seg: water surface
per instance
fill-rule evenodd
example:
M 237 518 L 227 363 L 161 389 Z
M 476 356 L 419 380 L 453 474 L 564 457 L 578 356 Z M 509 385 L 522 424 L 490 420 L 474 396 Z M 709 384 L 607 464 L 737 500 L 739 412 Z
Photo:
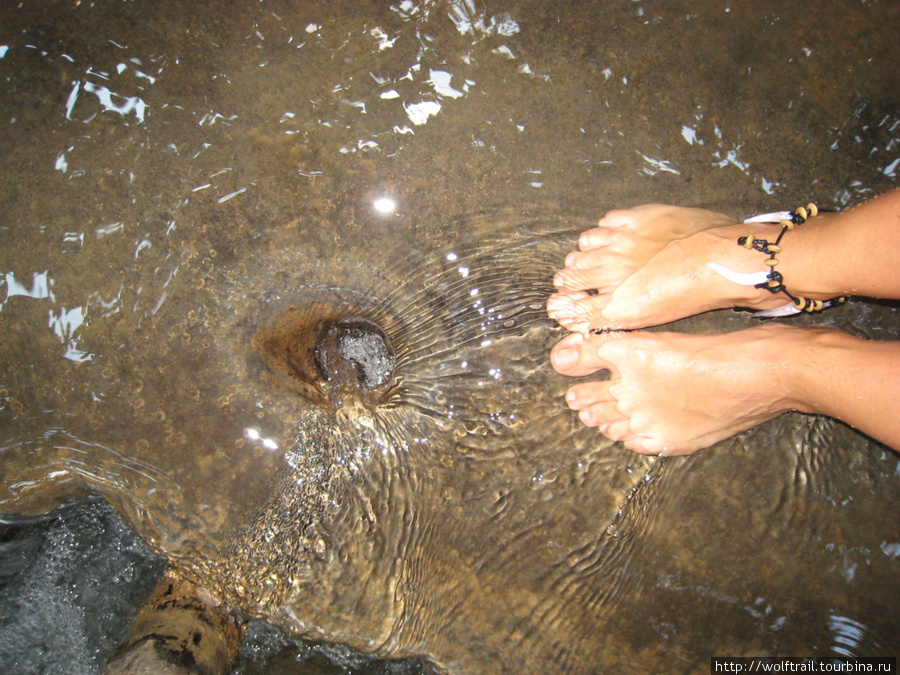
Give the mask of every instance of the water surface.
M 82 1 L 6 4 L 0 11 L 0 162 L 0 316 L 8 361 L 0 364 L 0 449 L 53 440 L 80 450 L 115 440 L 123 493 L 139 494 L 159 478 L 140 458 L 162 438 L 167 448 L 208 442 L 229 457 L 253 447 L 247 465 L 269 476 L 267 445 L 286 446 L 283 429 L 270 420 L 282 400 L 237 390 L 221 403 L 233 423 L 201 416 L 207 391 L 226 392 L 240 364 L 214 371 L 191 357 L 206 354 L 224 364 L 241 339 L 248 298 L 286 296 L 285 281 L 307 283 L 302 255 L 329 261 L 324 303 L 385 263 L 351 303 L 402 301 L 417 317 L 415 335 L 434 335 L 431 354 L 444 353 L 447 324 L 459 328 L 447 357 L 407 377 L 403 405 L 441 422 L 440 433 L 458 439 L 445 461 L 468 467 L 485 458 L 511 472 L 512 456 L 529 457 L 532 485 L 509 493 L 527 504 L 547 496 L 535 517 L 561 512 L 580 526 L 592 517 L 570 496 L 595 481 L 605 461 L 623 467 L 627 456 L 578 427 L 561 405 L 565 382 L 551 374 L 542 355 L 562 333 L 539 315 L 551 275 L 575 237 L 607 209 L 657 201 L 706 206 L 740 217 L 808 202 L 838 210 L 896 186 L 900 164 L 900 104 L 896 80 L 898 6 L 889 2 L 657 2 L 469 1 L 203 3 Z M 608 528 L 623 563 L 596 560 L 597 574 L 613 574 L 607 595 L 581 599 L 578 583 L 548 583 L 542 592 L 605 619 L 597 671 L 705 670 L 709 656 L 728 654 L 894 654 L 899 644 L 897 455 L 833 420 L 790 414 L 694 457 L 640 465 L 648 480 Z M 201 474 L 231 485 L 216 454 L 206 466 L 172 467 L 158 489 L 203 520 L 203 530 L 226 540 L 237 509 L 204 501 L 186 487 Z M 830 324 L 874 339 L 897 339 L 900 323 L 893 305 L 856 300 L 823 316 L 794 321 Z M 446 294 L 469 295 L 482 324 L 453 324 L 433 302 L 426 318 L 404 287 L 422 279 L 424 263 Z M 122 375 L 129 353 L 137 359 L 181 355 L 151 367 L 178 390 L 164 391 Z M 681 330 L 719 332 L 752 325 L 745 313 L 721 312 L 681 322 Z M 522 427 L 544 427 L 528 447 L 498 447 L 497 435 L 523 436 Z M 129 519 L 169 532 L 134 504 L 118 503 Z M 548 625 L 583 641 L 578 621 L 561 615 Z M 101 426 L 120 406 L 141 425 Z M 459 401 L 434 394 L 437 381 L 458 383 Z M 526 347 L 519 362 L 501 358 L 517 339 Z M 478 414 L 453 417 L 454 407 L 475 400 Z M 204 332 L 212 317 L 235 330 Z M 203 543 L 174 541 L 185 556 Z M 8 381 L 32 384 L 11 392 Z M 101 662 L 85 658 L 85 673 Z

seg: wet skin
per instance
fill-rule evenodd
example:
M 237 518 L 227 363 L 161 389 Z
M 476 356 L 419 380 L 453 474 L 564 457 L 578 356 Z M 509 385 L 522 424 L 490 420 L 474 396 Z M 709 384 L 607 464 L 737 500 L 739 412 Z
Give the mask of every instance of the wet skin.
M 7 292 L 0 310 L 0 513 L 38 512 L 86 491 L 102 494 L 173 568 L 204 588 L 204 598 L 243 618 L 260 617 L 310 639 L 337 641 L 389 657 L 419 654 L 451 673 L 665 671 L 675 661 L 700 668 L 716 650 L 804 653 L 833 639 L 829 616 L 850 617 L 880 636 L 900 634 L 888 596 L 898 563 L 882 527 L 897 512 L 896 461 L 865 437 L 820 418 L 788 415 L 686 460 L 642 457 L 586 428 L 562 402 L 571 379 L 553 372 L 547 356 L 566 331 L 545 315 L 554 275 L 597 212 L 650 198 L 707 205 L 731 213 L 769 203 L 762 179 L 783 181 L 778 190 L 812 185 L 829 198 L 859 179 L 859 191 L 884 183 L 892 156 L 895 112 L 893 6 L 876 2 L 810 12 L 774 0 L 687 13 L 669 2 L 636 11 L 632 3 L 468 3 L 285 2 L 127 3 L 104 0 L 93 3 L 7 3 L 0 8 L 11 37 L 1 64 L 4 101 L 0 279 Z M 844 308 L 834 321 L 897 333 L 896 321 L 858 305 Z M 684 329 L 706 332 L 749 326 L 745 316 L 711 313 Z M 620 252 L 607 285 L 653 251 L 644 244 Z M 413 123 L 406 108 L 419 101 L 442 106 L 424 125 Z M 799 34 L 836 47 L 800 57 Z M 451 73 L 456 97 L 438 91 L 431 70 Z M 373 201 L 386 193 L 397 200 L 394 214 L 373 213 Z M 658 151 L 678 173 L 647 174 Z M 778 92 L 803 91 L 802 106 L 771 93 L 775 73 Z M 582 277 L 559 289 L 576 297 L 590 287 Z M 693 127 L 701 144 L 687 145 L 675 121 Z M 849 168 L 822 171 L 838 153 Z M 684 50 L 685 29 L 705 36 Z M 719 162 L 732 154 L 749 169 Z M 762 40 L 780 48 L 746 50 Z
M 900 191 L 894 190 L 840 213 L 818 215 L 814 204 L 803 210 L 797 225 L 759 222 L 730 225 L 727 217 L 695 209 L 649 205 L 605 215 L 596 228 L 581 235 L 582 253 L 571 253 L 553 281 L 562 291 L 548 299 L 548 314 L 566 328 L 582 331 L 557 344 L 550 357 L 557 372 L 581 377 L 606 368 L 612 373 L 611 382 L 574 385 L 565 398 L 585 424 L 641 453 L 688 454 L 791 410 L 831 414 L 895 447 L 900 447 L 900 437 L 884 398 L 893 399 L 900 377 L 896 367 L 896 343 L 866 342 L 845 334 L 774 324 L 728 334 L 699 336 L 633 333 L 608 337 L 591 334 L 591 329 L 634 328 L 656 325 L 708 310 L 739 306 L 797 314 L 792 294 L 766 286 L 768 263 L 777 265 L 779 277 L 815 311 L 844 300 L 849 293 L 868 290 L 880 298 L 900 299 L 900 279 L 893 254 L 878 244 L 895 234 L 900 212 Z M 755 241 L 779 242 L 765 261 L 754 246 L 733 244 Z M 843 368 L 849 373 L 844 388 L 827 386 Z M 598 291 L 592 296 L 578 289 L 593 285 Z

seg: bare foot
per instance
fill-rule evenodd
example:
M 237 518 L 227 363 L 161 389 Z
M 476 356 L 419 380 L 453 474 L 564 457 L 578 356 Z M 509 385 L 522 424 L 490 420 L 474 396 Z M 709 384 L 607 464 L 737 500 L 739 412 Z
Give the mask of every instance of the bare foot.
M 791 384 L 785 375 L 784 356 L 786 347 L 796 342 L 805 329 L 777 324 L 766 324 L 752 329 L 721 335 L 694 335 L 658 332 L 612 333 L 585 337 L 578 333 L 571 334 L 558 343 L 551 352 L 551 362 L 558 373 L 578 377 L 606 369 L 610 371 L 610 380 L 601 382 L 583 382 L 569 387 L 566 396 L 567 403 L 587 426 L 594 427 L 613 441 L 621 441 L 630 449 L 640 453 L 674 455 L 688 454 L 753 427 L 788 410 L 803 408 L 799 403 L 788 398 Z
M 583 233 L 579 241 L 580 251 L 567 255 L 565 266 L 553 279 L 558 291 L 548 299 L 548 315 L 569 330 L 586 334 L 593 329 L 632 329 L 658 325 L 710 310 L 738 306 L 769 309 L 784 305 L 788 299 L 730 281 L 707 265 L 712 262 L 738 273 L 756 273 L 767 270 L 762 253 L 737 246 L 737 238 L 751 232 L 758 237 L 776 237 L 780 227 L 766 224 L 739 225 L 730 217 L 701 209 L 647 205 L 632 209 L 608 212 L 599 222 L 598 227 Z

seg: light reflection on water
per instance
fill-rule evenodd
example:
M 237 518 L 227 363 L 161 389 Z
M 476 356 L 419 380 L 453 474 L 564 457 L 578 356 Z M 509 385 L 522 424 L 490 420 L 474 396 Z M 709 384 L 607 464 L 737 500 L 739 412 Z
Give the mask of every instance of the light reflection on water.
M 808 16 L 776 2 L 750 7 L 681 3 L 440 2 L 400 1 L 389 6 L 300 3 L 194 9 L 133 7 L 127 3 L 67 4 L 72 24 L 62 36 L 38 6 L 4 9 L 4 25 L 23 27 L 4 36 L 0 54 L 4 90 L 0 240 L 1 319 L 14 315 L 35 343 L 48 339 L 46 368 L 102 368 L 134 345 L 118 336 L 116 323 L 144 325 L 193 308 L 186 284 L 213 292 L 227 282 L 197 269 L 215 269 L 284 223 L 299 219 L 298 244 L 348 260 L 382 248 L 385 260 L 410 260 L 399 272 L 413 279 L 427 260 L 431 279 L 463 302 L 468 331 L 439 367 L 408 378 L 404 401 L 458 439 L 471 458 L 496 450 L 494 436 L 558 414 L 559 402 L 548 396 L 522 412 L 493 393 L 535 376 L 539 362 L 507 363 L 501 329 L 517 327 L 495 273 L 536 288 L 526 270 L 495 270 L 466 240 L 515 239 L 518 223 L 499 207 L 517 206 L 551 231 L 580 231 L 605 209 L 647 201 L 677 201 L 725 209 L 737 217 L 810 199 L 838 209 L 896 185 L 900 148 L 900 111 L 891 74 L 896 57 L 892 7 L 821 2 Z M 866 630 L 889 636 L 898 619 L 888 611 L 878 630 L 866 628 L 881 605 L 885 578 L 896 579 L 896 527 L 867 519 L 867 511 L 892 517 L 875 498 L 896 481 L 896 459 L 837 424 L 792 418 L 771 424 L 694 460 L 668 462 L 627 499 L 607 534 L 622 541 L 620 583 L 593 604 L 655 609 L 652 617 L 623 614 L 619 634 L 637 644 L 648 629 L 663 645 L 645 648 L 648 654 L 673 654 L 701 666 L 710 653 L 807 647 L 855 650 Z M 528 488 L 553 503 L 605 461 L 602 452 L 578 448 L 575 469 L 548 456 L 528 467 Z M 854 303 L 818 321 L 882 339 L 898 338 L 894 308 Z M 273 453 L 285 442 L 254 416 L 262 398 L 234 423 L 234 439 Z M 690 330 L 724 330 L 747 324 L 730 314 L 685 322 Z M 579 570 L 602 563 L 602 547 L 585 551 Z M 494 500 L 498 513 L 512 511 L 513 488 Z M 113 395 L 99 386 L 90 390 L 96 411 Z M 455 214 L 488 213 L 475 224 L 458 225 Z M 554 591 L 575 595 L 579 585 L 559 582 Z M 685 53 L 682 35 L 703 36 Z M 472 396 L 482 396 L 476 415 L 465 409 Z M 410 303 L 401 278 L 394 299 Z M 700 636 L 709 617 L 719 617 L 709 636 Z M 184 399 L 172 391 L 168 418 Z M 454 382 L 449 396 L 433 383 Z M 4 394 L 1 411 L 17 411 Z M 408 443 L 427 445 L 425 433 Z

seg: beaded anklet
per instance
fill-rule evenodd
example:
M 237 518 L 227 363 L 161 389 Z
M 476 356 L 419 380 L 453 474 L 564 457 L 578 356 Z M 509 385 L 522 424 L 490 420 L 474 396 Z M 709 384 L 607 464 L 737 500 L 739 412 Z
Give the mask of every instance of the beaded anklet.
M 792 212 L 784 212 L 780 214 L 782 218 L 780 222 L 782 229 L 776 240 L 772 243 L 765 239 L 755 239 L 750 235 L 739 237 L 737 243 L 745 248 L 757 250 L 770 256 L 763 262 L 771 269 L 766 276 L 766 281 L 754 285 L 755 288 L 765 289 L 774 294 L 782 292 L 790 298 L 796 310 L 810 313 L 817 312 L 833 304 L 844 303 L 846 296 L 837 297 L 828 301 L 814 300 L 800 296 L 795 296 L 785 288 L 783 276 L 774 268 L 779 262 L 775 255 L 781 251 L 780 243 L 786 232 L 806 222 L 808 218 L 814 217 L 819 213 L 815 204 L 810 203 L 805 207 L 799 207 Z M 775 214 L 768 215 L 750 219 L 744 222 L 773 222 L 762 219 Z

